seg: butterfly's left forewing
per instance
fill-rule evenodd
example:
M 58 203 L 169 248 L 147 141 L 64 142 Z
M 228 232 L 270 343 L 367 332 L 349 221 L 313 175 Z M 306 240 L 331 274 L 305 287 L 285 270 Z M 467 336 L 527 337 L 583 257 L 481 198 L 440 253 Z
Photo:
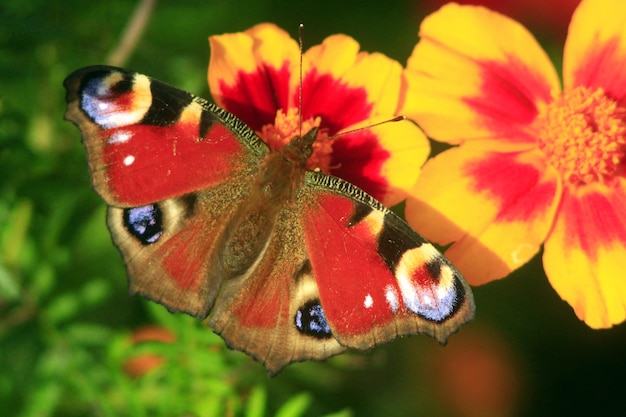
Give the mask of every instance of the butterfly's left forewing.
M 94 187 L 109 205 L 120 207 L 140 206 L 212 187 L 222 183 L 249 177 L 257 168 L 258 160 L 270 150 L 250 129 L 229 113 L 191 94 L 144 75 L 113 67 L 97 66 L 84 68 L 73 73 L 65 81 L 68 105 L 66 117 L 79 127 L 83 136 Z
M 65 81 L 68 105 L 65 117 L 81 128 L 94 188 L 109 205 L 107 220 L 112 236 L 126 263 L 131 293 L 139 293 L 163 304 L 173 311 L 183 311 L 204 318 L 212 306 L 222 278 L 209 272 L 209 254 L 215 252 L 215 244 L 225 232 L 225 225 L 249 192 L 249 177 L 254 174 L 261 156 L 268 152 L 267 146 L 244 124 L 224 110 L 190 94 L 143 75 L 115 67 L 97 66 L 84 68 L 73 73 Z

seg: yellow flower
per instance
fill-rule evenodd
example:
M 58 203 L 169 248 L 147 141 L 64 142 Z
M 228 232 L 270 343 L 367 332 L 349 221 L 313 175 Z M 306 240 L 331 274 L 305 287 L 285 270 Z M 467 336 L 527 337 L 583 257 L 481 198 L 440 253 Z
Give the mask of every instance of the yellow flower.
M 286 32 L 271 24 L 260 24 L 244 32 L 209 37 L 211 56 L 208 73 L 209 86 L 216 103 L 243 120 L 273 148 L 281 147 L 295 136 L 304 134 L 313 127 L 320 128 L 313 155 L 309 159 L 309 167 L 340 177 L 360 187 L 387 205 L 396 204 L 406 197 L 406 190 L 413 186 L 420 172 L 413 167 L 422 165 L 430 151 L 428 141 L 419 128 L 409 121 L 392 123 L 329 139 L 336 134 L 372 124 L 395 116 L 400 99 L 402 68 L 399 63 L 381 54 L 360 52 L 358 43 L 346 35 L 334 35 L 306 51 L 302 57 L 302 105 L 299 104 L 300 76 L 300 57 L 298 45 Z M 302 125 L 299 119 L 302 109 Z
M 624 156 L 626 140 L 626 4 L 621 0 L 583 0 L 573 15 L 564 51 L 563 88 L 548 57 L 528 31 L 515 21 L 484 8 L 449 4 L 425 19 L 420 30 L 421 39 L 409 60 L 405 74 L 408 86 L 407 96 L 400 111 L 418 122 L 430 137 L 456 146 L 438 155 L 426 164 L 406 206 L 407 219 L 421 234 L 443 245 L 454 242 L 447 252 L 449 258 L 474 285 L 503 277 L 529 260 L 544 246 L 543 265 L 552 286 L 574 309 L 578 317 L 594 328 L 609 327 L 626 319 L 626 276 L 622 262 L 626 255 L 626 188 Z

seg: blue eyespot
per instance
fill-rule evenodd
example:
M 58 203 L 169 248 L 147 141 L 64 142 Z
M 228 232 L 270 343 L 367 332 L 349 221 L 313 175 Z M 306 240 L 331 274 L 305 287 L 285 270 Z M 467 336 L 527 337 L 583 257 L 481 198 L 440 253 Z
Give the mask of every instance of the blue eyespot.
M 162 222 L 162 215 L 160 210 L 157 205 L 149 205 L 145 206 L 125 209 L 123 213 L 123 221 L 126 228 L 142 245 L 149 245 L 157 242 L 163 233 Z
M 295 317 L 295 323 L 296 327 L 301 333 L 318 338 L 323 339 L 332 337 L 332 333 L 319 300 L 314 300 L 308 302 L 303 306 L 297 310 Z

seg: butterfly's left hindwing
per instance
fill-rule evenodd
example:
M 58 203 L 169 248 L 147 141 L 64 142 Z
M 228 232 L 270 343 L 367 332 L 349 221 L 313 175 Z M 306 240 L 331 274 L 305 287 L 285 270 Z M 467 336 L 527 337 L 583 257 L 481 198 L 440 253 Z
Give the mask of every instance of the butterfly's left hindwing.
M 226 232 L 224 226 L 249 191 L 249 177 L 256 171 L 259 158 L 268 152 L 267 146 L 239 120 L 224 110 L 190 94 L 143 75 L 113 67 L 98 66 L 84 68 L 73 73 L 65 81 L 68 105 L 66 117 L 81 128 L 94 188 L 109 205 L 107 220 L 112 236 L 126 263 L 131 293 L 139 293 L 163 304 L 173 311 L 182 311 L 205 318 L 212 306 L 222 278 L 209 272 L 209 254 L 215 251 L 215 242 Z
M 225 225 L 232 219 L 237 207 L 247 197 L 248 187 L 246 183 L 230 183 L 220 185 L 204 191 L 173 198 L 144 206 L 128 208 L 108 207 L 107 222 L 113 238 L 123 257 L 128 270 L 130 291 L 147 297 L 164 305 L 171 311 L 185 312 L 202 319 L 209 314 L 222 282 L 222 275 L 210 270 L 215 259 L 210 256 L 219 251 L 218 244 L 227 232 Z
M 94 188 L 109 205 L 107 221 L 113 238 L 127 265 L 130 290 L 164 304 L 170 311 L 181 311 L 203 318 L 210 314 L 209 324 L 233 348 L 244 351 L 264 364 L 270 373 L 275 373 L 290 363 L 309 359 L 322 360 L 350 348 L 367 349 L 401 335 L 420 333 L 431 335 L 442 343 L 474 314 L 472 291 L 458 272 L 436 249 L 380 203 L 350 183 L 324 174 L 306 170 L 306 159 L 316 135 L 314 130 L 281 149 L 272 150 L 250 129 L 231 114 L 195 96 L 145 76 L 118 68 L 98 66 L 75 71 L 66 80 L 68 108 L 65 117 L 81 128 Z

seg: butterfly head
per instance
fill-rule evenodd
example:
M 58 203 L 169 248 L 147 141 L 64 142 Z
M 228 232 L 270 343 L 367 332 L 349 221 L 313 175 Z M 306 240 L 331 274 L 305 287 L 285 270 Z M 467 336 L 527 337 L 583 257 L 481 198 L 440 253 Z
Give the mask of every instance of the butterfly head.
M 313 153 L 314 152 L 313 145 L 316 141 L 319 129 L 314 127 L 305 134 L 301 136 L 297 135 L 292 138 L 288 144 L 284 146 L 281 150 L 285 159 L 294 163 L 301 164 L 307 167 L 307 162 Z

